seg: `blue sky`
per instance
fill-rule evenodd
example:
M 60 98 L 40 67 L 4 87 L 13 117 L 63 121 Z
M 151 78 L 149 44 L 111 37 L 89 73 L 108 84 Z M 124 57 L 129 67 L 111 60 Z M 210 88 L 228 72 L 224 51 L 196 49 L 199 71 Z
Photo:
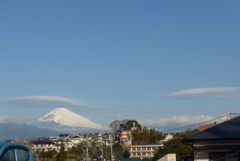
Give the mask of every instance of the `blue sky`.
M 0 122 L 4 122 L 11 120 L 24 121 L 38 118 L 56 107 L 65 107 L 74 112 L 95 122 L 108 125 L 115 120 L 136 119 L 144 125 L 165 129 L 174 125 L 178 127 L 185 125 L 191 121 L 195 122 L 217 117 L 226 114 L 226 109 L 230 108 L 232 112 L 239 113 L 240 83 L 239 71 L 240 67 L 240 29 L 240 13 L 238 0 L 226 1 L 220 0 L 204 1 L 141 1 L 137 0 L 129 1 L 79 1 L 75 0 L 69 1 L 35 1 L 26 0 L 22 1 L 0 1 L 0 8 L 0 54 L 0 72 L 1 76 L 0 83 L 0 106 L 1 110 Z M 163 118 L 166 123 L 161 124 Z

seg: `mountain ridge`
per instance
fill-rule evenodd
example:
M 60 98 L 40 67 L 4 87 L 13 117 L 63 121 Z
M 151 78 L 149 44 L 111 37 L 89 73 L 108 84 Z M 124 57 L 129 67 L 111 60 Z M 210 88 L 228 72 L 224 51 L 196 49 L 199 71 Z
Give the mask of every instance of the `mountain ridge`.
M 61 108 L 57 108 L 49 112 L 42 117 L 40 117 L 37 121 L 32 124 L 39 127 L 43 127 L 55 130 L 61 130 L 72 132 L 82 131 L 82 130 L 87 132 L 88 131 L 100 130 L 109 130 L 110 128 L 106 126 L 96 123 L 73 112 L 63 107 L 59 107 Z
M 31 125 L 24 123 L 19 124 L 13 123 L 0 123 L 0 140 L 4 141 L 7 140 L 23 140 L 28 139 L 30 140 L 43 137 L 56 136 L 60 135 L 60 131 L 50 130 L 45 128 L 41 128 Z

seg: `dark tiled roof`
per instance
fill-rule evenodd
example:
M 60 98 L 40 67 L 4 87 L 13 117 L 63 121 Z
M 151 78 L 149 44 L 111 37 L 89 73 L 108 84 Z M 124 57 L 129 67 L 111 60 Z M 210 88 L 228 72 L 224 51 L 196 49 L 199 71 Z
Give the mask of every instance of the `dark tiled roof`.
M 60 134 L 59 137 L 68 137 L 70 135 L 68 134 Z
M 239 139 L 240 141 L 240 116 L 239 116 L 232 119 L 216 125 L 207 129 L 197 133 L 189 136 L 184 139 L 183 138 L 183 142 L 199 141 L 208 140 L 234 140 Z

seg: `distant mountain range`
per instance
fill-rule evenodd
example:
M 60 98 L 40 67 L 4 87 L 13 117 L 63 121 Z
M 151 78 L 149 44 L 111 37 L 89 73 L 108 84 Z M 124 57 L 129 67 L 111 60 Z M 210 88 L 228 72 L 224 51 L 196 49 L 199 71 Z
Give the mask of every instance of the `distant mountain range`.
M 22 124 L 6 123 L 1 123 L 0 126 L 0 139 L 1 141 L 10 140 L 14 140 L 14 141 L 18 140 L 22 140 L 27 139 L 25 140 L 30 140 L 42 137 L 57 136 L 59 135 L 59 131 L 51 130 L 45 128 L 41 128 L 34 126 L 26 124 Z
M 41 117 L 35 122 L 31 125 L 27 124 L 2 123 L 0 123 L 0 139 L 1 141 L 10 140 L 22 140 L 26 139 L 30 140 L 38 138 L 43 137 L 57 136 L 62 133 L 81 133 L 96 132 L 100 132 L 109 130 L 109 127 L 101 125 L 97 123 L 93 122 L 88 119 L 76 114 L 65 108 L 57 108 L 48 113 L 42 117 Z

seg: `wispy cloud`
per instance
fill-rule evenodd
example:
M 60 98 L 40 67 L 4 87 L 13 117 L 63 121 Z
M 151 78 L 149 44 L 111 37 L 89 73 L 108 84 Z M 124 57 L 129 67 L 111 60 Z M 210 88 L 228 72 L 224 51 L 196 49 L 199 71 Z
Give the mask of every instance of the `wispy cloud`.
M 166 96 L 169 98 L 239 98 L 240 96 L 240 87 L 221 87 L 219 88 L 200 88 L 184 90 L 171 93 Z
M 67 98 L 52 96 L 27 96 L 23 97 L 18 97 L 12 98 L 0 99 L 0 107 L 39 107 L 78 107 L 76 106 L 88 107 L 89 105 L 84 103 L 78 102 Z
M 150 119 L 145 121 L 141 121 L 140 124 L 147 127 L 148 128 L 155 128 L 160 130 L 161 131 L 174 131 L 174 129 L 178 130 L 179 131 L 183 131 L 186 129 L 181 129 L 179 128 L 184 127 L 196 124 L 207 121 L 212 120 L 211 122 L 203 123 L 206 124 L 211 124 L 215 122 L 213 120 L 214 118 L 210 116 L 198 115 L 200 116 L 177 116 L 170 118 L 161 118 L 157 120 L 154 120 Z M 221 121 L 226 120 L 226 117 L 224 117 L 217 120 L 216 119 L 217 124 L 219 122 L 223 122 Z M 197 128 L 196 125 L 188 128 L 192 129 Z
M 126 115 L 123 113 L 118 113 L 116 114 L 108 115 L 108 118 L 115 118 L 120 119 L 118 118 L 122 118 Z
M 21 118 L 16 115 L 12 115 L 10 116 L 0 116 L 0 123 L 24 123 L 31 119 L 30 117 L 23 117 Z

